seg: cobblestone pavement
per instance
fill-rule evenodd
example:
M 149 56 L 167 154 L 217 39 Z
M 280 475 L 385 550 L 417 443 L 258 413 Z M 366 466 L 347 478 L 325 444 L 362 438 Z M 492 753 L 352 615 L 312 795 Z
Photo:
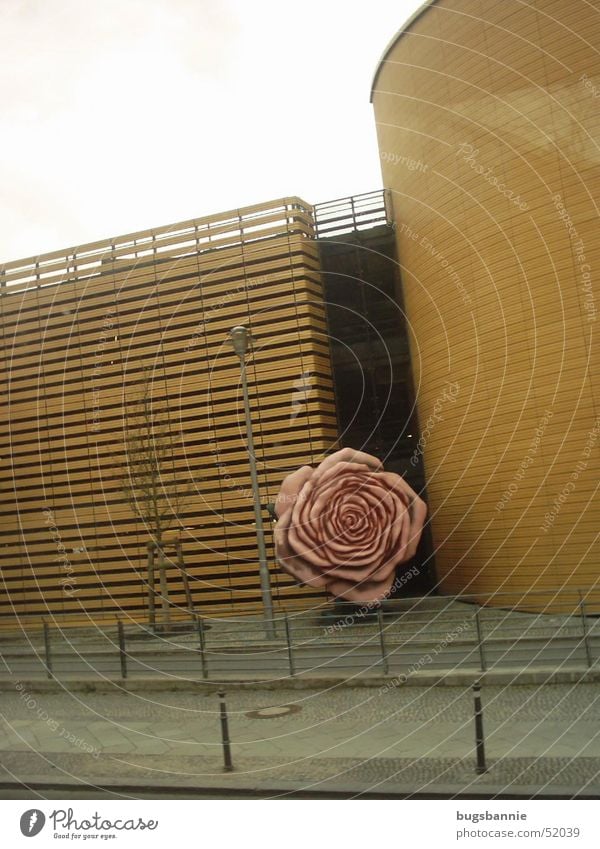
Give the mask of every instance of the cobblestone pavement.
M 473 756 L 462 759 L 368 759 L 334 758 L 307 759 L 279 766 L 268 759 L 236 757 L 234 773 L 223 773 L 222 760 L 216 757 L 169 757 L 149 756 L 139 757 L 136 762 L 119 762 L 102 756 L 93 762 L 80 755 L 54 755 L 51 766 L 36 754 L 4 753 L 0 770 L 0 781 L 20 776 L 25 784 L 43 779 L 54 786 L 79 784 L 87 789 L 126 785 L 118 795 L 135 797 L 135 791 L 125 788 L 168 787 L 206 789 L 219 786 L 224 796 L 228 789 L 270 789 L 272 796 L 283 796 L 294 791 L 323 791 L 346 788 L 354 795 L 383 792 L 411 795 L 444 792 L 449 795 L 461 793 L 512 794 L 526 788 L 530 796 L 543 795 L 553 790 L 575 797 L 580 794 L 597 798 L 600 791 L 598 780 L 599 760 L 595 758 L 517 758 L 488 761 L 488 771 L 481 776 L 475 773 Z
M 28 693 L 26 688 L 0 694 L 0 751 L 4 774 L 24 780 L 83 781 L 86 785 L 108 780 L 151 785 L 157 781 L 175 785 L 199 786 L 216 782 L 312 786 L 321 782 L 349 784 L 364 790 L 403 785 L 416 792 L 447 784 L 457 789 L 484 786 L 570 787 L 573 793 L 600 793 L 600 685 L 580 683 L 492 687 L 483 687 L 484 720 L 489 771 L 478 777 L 474 771 L 474 735 L 471 692 L 461 687 L 373 687 L 288 690 L 232 689 L 227 698 L 235 773 L 223 776 L 217 696 L 206 692 L 126 692 L 115 689 L 115 693 Z M 267 709 L 265 717 L 252 713 Z

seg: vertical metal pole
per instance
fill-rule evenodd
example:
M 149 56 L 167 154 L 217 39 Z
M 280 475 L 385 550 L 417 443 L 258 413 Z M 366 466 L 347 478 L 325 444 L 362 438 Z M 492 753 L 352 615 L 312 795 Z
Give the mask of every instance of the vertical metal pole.
M 127 678 L 127 660 L 125 640 L 125 634 L 123 624 L 120 618 L 117 621 L 119 650 L 120 660 L 121 676 L 123 679 Z
M 201 661 L 202 679 L 208 679 L 208 671 L 206 663 L 205 650 L 205 640 L 204 629 L 202 619 L 199 615 L 194 613 L 199 640 L 199 650 Z
M 286 639 L 287 643 L 288 657 L 290 676 L 294 677 L 296 673 L 293 655 L 292 647 L 291 632 L 289 620 L 287 614 L 285 614 L 284 622 L 285 626 Z
M 480 617 L 480 610 L 478 607 L 475 612 L 476 628 L 481 671 L 485 672 L 487 668 L 485 659 L 484 646 L 483 632 Z
M 377 617 L 379 628 L 379 633 L 383 670 L 385 676 L 389 674 L 389 666 L 384 637 L 383 620 L 383 614 L 380 607 L 377 612 Z
M 481 689 L 481 685 L 478 679 L 473 685 L 474 709 L 475 725 L 476 747 L 476 753 L 477 759 L 476 770 L 477 774 L 482 774 L 486 772 L 487 768 L 485 758 L 485 749 L 481 697 L 480 693 Z
M 585 609 L 585 603 L 583 599 L 583 595 L 581 590 L 579 590 L 579 604 L 581 619 L 584 643 L 588 668 L 591 668 L 593 661 L 592 662 L 591 650 L 588 637 L 588 633 Z
M 47 675 L 49 679 L 53 678 L 51 649 L 50 634 L 49 624 L 43 619 L 44 646 L 45 648 L 45 663 Z
M 259 559 L 259 567 L 261 590 L 265 619 L 265 631 L 268 639 L 274 639 L 275 635 L 273 619 L 273 610 L 271 594 L 270 579 L 266 551 L 262 513 L 252 429 L 245 360 L 243 355 L 239 355 L 244 405 L 248 452 L 254 503 L 254 509 Z
M 233 765 L 232 761 L 228 725 L 228 720 L 225 699 L 225 693 L 220 690 L 218 694 L 219 700 L 221 729 L 224 761 L 224 771 L 228 772 L 233 771 Z

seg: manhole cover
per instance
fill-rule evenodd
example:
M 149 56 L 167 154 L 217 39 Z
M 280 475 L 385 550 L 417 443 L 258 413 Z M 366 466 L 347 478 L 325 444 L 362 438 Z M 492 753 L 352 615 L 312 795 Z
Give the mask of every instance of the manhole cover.
M 258 710 L 247 712 L 246 716 L 250 718 L 277 718 L 299 712 L 302 708 L 298 705 L 280 705 L 276 706 L 270 706 Z

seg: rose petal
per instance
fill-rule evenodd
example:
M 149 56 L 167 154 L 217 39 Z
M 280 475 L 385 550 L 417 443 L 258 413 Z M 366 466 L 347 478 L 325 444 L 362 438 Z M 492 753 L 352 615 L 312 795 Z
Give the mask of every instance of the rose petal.
M 276 556 L 281 566 L 301 583 L 316 587 L 326 586 L 327 582 L 326 577 L 322 575 L 301 557 L 296 554 L 289 544 L 289 523 L 292 511 L 288 510 L 276 524 L 274 533 Z
M 368 581 L 357 584 L 349 581 L 333 581 L 328 584 L 328 591 L 337 598 L 342 598 L 349 601 L 368 602 L 375 603 L 389 596 L 394 580 L 394 572 L 392 571 L 387 579 L 382 582 L 378 582 Z
M 331 594 L 354 601 L 378 600 L 389 594 L 394 578 L 396 566 L 414 555 L 421 535 L 426 513 L 426 505 L 399 475 L 383 471 L 383 466 L 378 459 L 362 452 L 347 448 L 327 457 L 315 470 L 305 466 L 285 479 L 277 501 L 276 551 L 281 565 L 297 579 L 312 586 L 325 586 Z
M 313 475 L 314 469 L 308 466 L 304 466 L 285 477 L 282 483 L 275 502 L 275 513 L 279 519 L 288 508 L 293 507 L 297 500 L 298 496 L 304 485 Z
M 346 447 L 326 457 L 319 465 L 316 470 L 321 473 L 327 470 L 341 462 L 348 462 L 362 464 L 366 466 L 371 470 L 378 470 L 383 468 L 383 464 L 378 458 L 361 451 Z
M 352 470 L 352 475 L 344 477 L 331 470 L 332 474 L 326 473 L 320 485 L 315 481 L 316 473 L 306 488 L 309 492 L 308 496 L 298 500 L 294 506 L 290 523 L 289 544 L 294 551 L 317 568 L 328 569 L 338 565 L 340 556 L 344 553 L 350 554 L 352 547 L 340 536 L 336 547 L 335 536 L 331 531 L 329 517 L 331 506 L 347 486 L 365 487 L 371 480 L 372 476 L 367 467 L 344 463 L 340 463 L 341 470 L 346 469 Z M 374 552 L 366 553 L 355 548 L 351 561 L 354 565 L 371 565 L 374 559 L 381 556 L 380 548 L 384 548 L 380 542 Z M 375 492 L 372 498 L 373 510 L 377 511 L 380 500 Z M 377 533 L 376 524 L 372 522 L 372 532 Z M 363 475 L 354 472 L 354 468 L 363 471 Z M 383 524 L 385 520 L 380 516 L 379 525 Z
M 406 559 L 413 557 L 416 551 L 419 542 L 427 512 L 427 507 L 425 503 L 415 492 L 401 476 L 390 473 L 383 472 L 380 476 L 385 477 L 395 478 L 394 487 L 402 490 L 409 497 L 409 509 L 411 516 L 411 531 L 407 545 L 406 554 Z
M 334 480 L 347 473 L 351 474 L 370 473 L 373 471 L 372 467 L 366 463 L 352 462 L 341 460 L 334 465 L 328 465 L 326 460 L 320 464 L 314 471 L 313 481 L 316 487 L 328 481 Z M 370 455 L 362 455 L 368 457 Z

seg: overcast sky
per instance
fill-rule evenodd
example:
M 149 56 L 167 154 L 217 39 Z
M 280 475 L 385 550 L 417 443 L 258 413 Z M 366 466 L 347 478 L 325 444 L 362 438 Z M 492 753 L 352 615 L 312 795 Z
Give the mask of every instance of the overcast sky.
M 0 262 L 293 194 L 313 203 L 379 188 L 381 181 L 369 87 L 377 61 L 388 42 L 421 0 L 304 0 L 297 2 L 262 0 L 0 0 L 1 63 L 0 84 Z

